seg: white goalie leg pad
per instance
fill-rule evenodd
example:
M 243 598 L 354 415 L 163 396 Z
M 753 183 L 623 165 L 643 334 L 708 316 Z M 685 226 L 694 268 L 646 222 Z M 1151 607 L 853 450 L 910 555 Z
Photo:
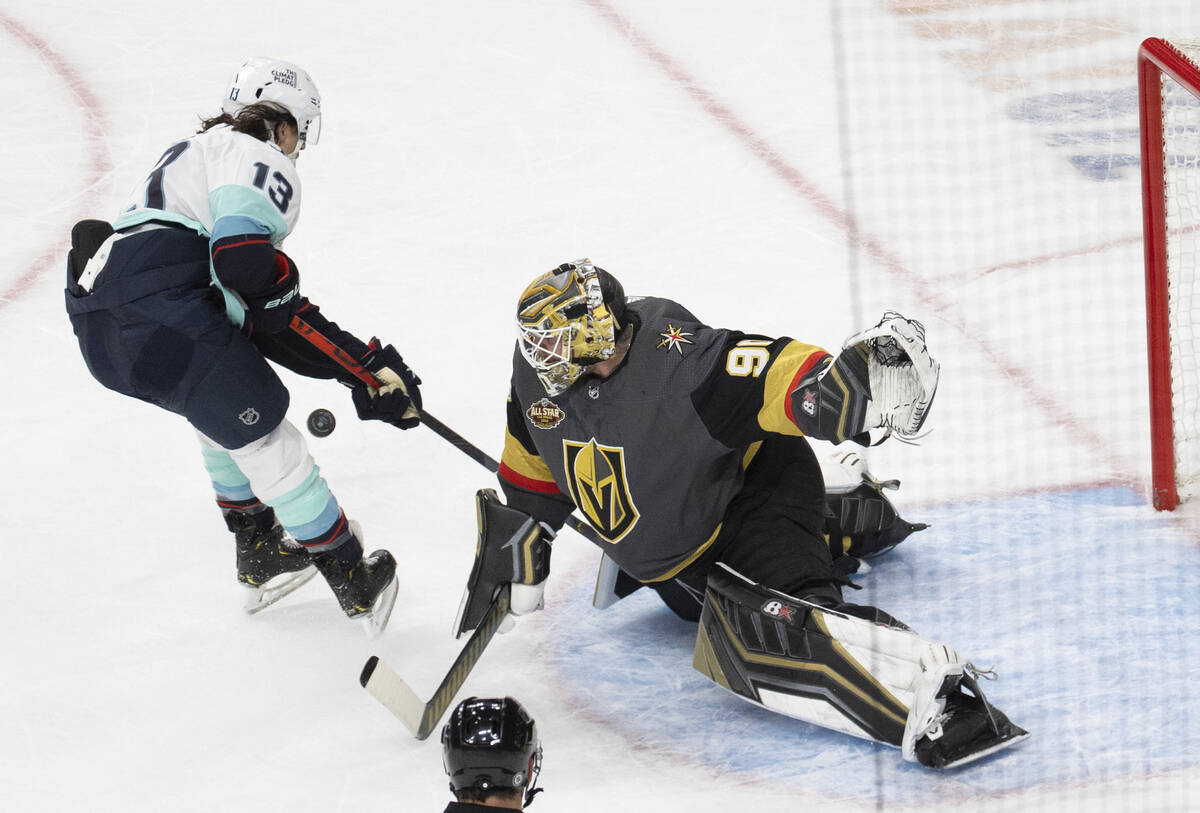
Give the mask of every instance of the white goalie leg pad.
M 931 357 L 926 346 L 924 326 L 918 321 L 909 319 L 889 310 L 878 324 L 847 339 L 843 346 L 849 348 L 862 343 L 868 343 L 867 363 L 871 397 L 867 412 L 866 426 L 887 427 L 904 439 L 915 436 L 925 421 L 939 382 L 941 365 Z
M 934 644 L 925 648 L 920 657 L 920 672 L 915 679 L 913 687 L 913 700 L 909 707 L 909 714 L 902 744 L 902 757 L 907 761 L 916 762 L 915 745 L 923 737 L 927 735 L 934 739 L 940 736 L 941 719 L 946 703 L 946 698 L 941 691 L 947 677 L 962 677 L 964 670 L 964 665 L 953 650 L 942 645 Z
M 823 608 L 815 608 L 814 613 L 835 641 L 859 664 L 892 695 L 909 709 L 901 747 L 903 758 L 909 761 L 916 761 L 913 749 L 917 740 L 934 729 L 945 705 L 945 699 L 937 696 L 946 677 L 963 674 L 964 664 L 954 649 L 913 632 L 885 626 Z
M 952 649 L 915 633 L 885 613 L 870 607 L 860 608 L 866 618 L 849 614 L 854 609 L 838 610 L 793 597 L 747 580 L 720 562 L 709 573 L 693 664 L 694 668 L 740 696 L 784 714 L 842 732 L 903 748 L 907 758 L 915 758 L 914 744 L 936 725 L 944 708 L 937 699 L 947 675 L 961 674 L 964 666 Z

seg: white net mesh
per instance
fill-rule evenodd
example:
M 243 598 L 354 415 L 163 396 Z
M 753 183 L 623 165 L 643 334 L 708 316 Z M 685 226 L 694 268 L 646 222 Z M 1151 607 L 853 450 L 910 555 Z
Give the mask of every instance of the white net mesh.
M 1168 270 L 1168 291 L 1171 352 L 1172 402 L 1177 480 L 1181 500 L 1200 492 L 1200 363 L 1200 293 L 1197 288 L 1200 229 L 1200 88 L 1187 88 L 1164 73 L 1163 80 L 1163 120 Z M 1172 40 L 1172 44 L 1194 63 L 1200 64 L 1200 40 Z

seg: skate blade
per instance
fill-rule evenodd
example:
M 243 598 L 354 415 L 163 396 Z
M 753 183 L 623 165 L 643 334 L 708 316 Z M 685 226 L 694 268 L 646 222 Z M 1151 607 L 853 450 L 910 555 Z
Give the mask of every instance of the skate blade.
M 250 589 L 243 606 L 244 611 L 248 614 L 254 614 L 272 605 L 304 585 L 316 575 L 317 571 L 316 566 L 310 566 L 304 570 L 278 576 L 259 587 Z
M 380 593 L 376 598 L 371 611 L 362 618 L 361 622 L 368 637 L 375 638 L 379 636 L 387 626 L 398 592 L 398 578 L 394 577 L 390 583 Z
M 996 742 L 989 746 L 978 751 L 968 754 L 953 762 L 948 763 L 937 770 L 943 770 L 955 768 L 971 763 L 1017 744 L 1029 738 L 1030 733 L 1018 728 L 1019 733 L 1009 738 Z

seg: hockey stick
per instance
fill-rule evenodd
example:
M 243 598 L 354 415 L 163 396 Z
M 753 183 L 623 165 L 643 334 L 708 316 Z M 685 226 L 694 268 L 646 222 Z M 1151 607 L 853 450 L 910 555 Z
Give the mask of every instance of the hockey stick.
M 351 356 L 297 316 L 293 316 L 289 326 L 292 330 L 334 361 L 367 386 L 378 389 L 379 383 L 372 374 Z M 421 423 L 494 474 L 499 472 L 499 464 L 495 459 L 453 430 L 423 408 L 421 414 Z M 571 513 L 564 522 L 594 544 L 602 545 L 602 541 L 591 527 Z
M 393 713 L 417 739 L 426 740 L 450 705 L 495 633 L 510 607 L 510 587 L 506 583 L 498 592 L 478 626 L 469 638 L 429 701 L 423 702 L 400 676 L 376 656 L 371 656 L 365 664 L 359 679 L 362 686 L 385 707 Z
M 368 659 L 360 675 L 360 684 L 383 705 L 387 708 L 419 739 L 427 738 L 448 707 L 494 635 L 510 608 L 510 586 L 505 584 L 494 598 L 478 627 L 474 631 L 430 700 L 424 703 L 399 675 L 375 655 Z M 297 316 L 293 316 L 290 328 L 365 384 L 376 389 L 380 386 L 373 374 L 352 357 Z M 497 461 L 423 409 L 420 416 L 422 423 L 494 474 L 500 469 Z M 565 522 L 595 544 L 600 541 L 594 529 L 571 514 Z

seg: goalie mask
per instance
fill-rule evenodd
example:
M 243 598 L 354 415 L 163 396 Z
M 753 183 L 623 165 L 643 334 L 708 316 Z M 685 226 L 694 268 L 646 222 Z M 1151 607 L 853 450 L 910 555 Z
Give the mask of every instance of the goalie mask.
M 450 779 L 450 787 L 455 793 L 470 787 L 485 791 L 523 789 L 526 806 L 540 789 L 535 788 L 540 771 L 542 752 L 535 722 L 521 704 L 511 697 L 499 698 L 479 698 L 471 697 L 460 703 L 453 711 L 441 734 L 444 768 Z
M 571 263 L 565 263 L 535 279 L 520 296 L 517 314 L 520 350 L 524 358 L 536 372 L 548 395 L 555 396 L 569 388 L 583 373 L 588 366 L 611 357 L 615 350 L 616 338 L 624 325 L 625 299 L 623 287 L 611 274 L 584 259 Z
M 270 103 L 288 112 L 296 121 L 299 140 L 298 149 L 303 149 L 306 144 L 315 144 L 319 141 L 321 118 L 319 92 L 308 73 L 293 63 L 264 57 L 246 59 L 231 81 L 221 106 L 222 112 L 233 115 L 247 105 L 258 103 Z

